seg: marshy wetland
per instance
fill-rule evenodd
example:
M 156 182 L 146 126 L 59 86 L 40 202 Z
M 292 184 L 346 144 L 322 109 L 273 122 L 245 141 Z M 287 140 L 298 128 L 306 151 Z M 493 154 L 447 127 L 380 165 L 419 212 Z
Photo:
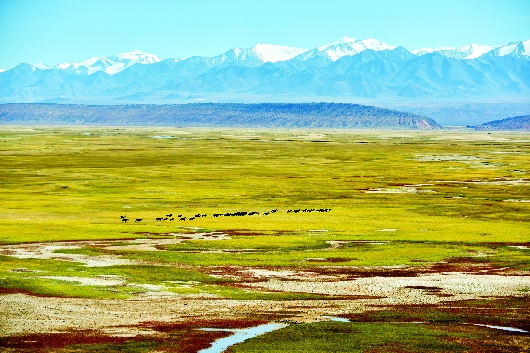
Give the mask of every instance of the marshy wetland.
M 214 341 L 252 327 L 275 327 L 275 330 L 229 347 L 228 352 L 519 352 L 530 350 L 530 133 L 447 131 L 276 130 L 261 129 L 3 126 L 0 133 L 0 350 L 8 352 L 195 352 L 209 347 Z

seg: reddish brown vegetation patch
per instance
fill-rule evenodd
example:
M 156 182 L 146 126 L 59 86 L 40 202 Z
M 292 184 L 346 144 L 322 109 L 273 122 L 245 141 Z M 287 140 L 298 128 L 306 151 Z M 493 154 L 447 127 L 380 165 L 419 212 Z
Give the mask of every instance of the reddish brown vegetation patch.
M 244 229 L 240 230 L 233 229 L 229 229 L 227 230 L 222 230 L 223 233 L 229 236 L 262 236 L 267 235 L 259 232 L 255 232 L 248 230 Z
M 70 345 L 85 344 L 92 344 L 111 343 L 120 344 L 126 342 L 126 341 L 137 340 L 137 337 L 116 337 L 99 334 L 96 331 L 86 330 L 61 333 L 54 333 L 32 334 L 10 337 L 4 337 L 0 339 L 0 347 L 5 348 L 14 348 L 23 349 L 29 351 L 46 351 L 52 348 L 62 348 Z
M 530 248 L 530 243 L 526 242 L 521 243 L 503 242 L 489 242 L 484 244 L 491 246 L 492 247 L 496 247 L 515 246 L 522 246 Z
M 195 353 L 203 349 L 210 347 L 213 342 L 220 338 L 230 336 L 231 332 L 213 331 L 188 330 L 182 336 L 175 340 L 174 336 L 172 340 L 166 341 L 166 346 L 158 348 L 159 351 L 173 352 L 178 353 Z M 168 346 L 172 341 L 175 344 Z
M 403 288 L 422 290 L 425 294 L 438 296 L 439 297 L 450 297 L 455 296 L 452 294 L 446 294 L 442 293 L 443 289 L 443 288 L 438 287 L 426 286 L 406 286 Z
M 231 332 L 217 331 L 208 331 L 198 330 L 202 328 L 223 328 L 227 329 L 244 328 L 255 326 L 270 322 L 265 320 L 212 320 L 200 318 L 194 318 L 183 322 L 144 322 L 137 326 L 132 326 L 157 331 L 159 335 L 137 335 L 133 337 L 122 337 L 112 336 L 91 330 L 84 330 L 56 333 L 34 334 L 0 338 L 0 347 L 14 351 L 48 352 L 57 349 L 70 348 L 83 351 L 83 347 L 74 347 L 78 345 L 86 345 L 86 350 L 93 351 L 94 349 L 105 350 L 105 345 L 122 345 L 134 342 L 151 344 L 156 347 L 156 351 L 184 353 L 193 353 L 209 347 L 215 340 L 231 335 Z M 89 347 L 92 345 L 103 345 L 101 346 Z
M 500 275 L 504 274 L 517 275 L 516 270 L 505 267 L 500 267 L 504 264 L 494 264 L 486 262 L 483 259 L 471 257 L 459 257 L 455 258 L 447 258 L 444 262 L 436 263 L 421 270 L 425 273 L 459 272 L 472 274 L 489 275 L 494 275 L 492 274 Z
M 280 236 L 293 233 L 292 231 L 281 230 L 277 230 L 272 233 L 268 234 L 256 231 L 252 231 L 247 229 L 229 229 L 227 230 L 219 230 L 219 232 L 221 232 L 229 236 Z
M 39 294 L 28 290 L 17 288 L 4 288 L 0 287 L 0 295 L 15 294 L 23 294 L 38 297 L 47 297 L 51 298 L 54 297 L 67 298 L 69 297 L 57 295 L 51 295 Z
M 185 329 L 210 328 L 217 328 L 232 329 L 247 328 L 267 323 L 269 321 L 252 319 L 248 320 L 238 319 L 205 319 L 201 317 L 196 317 L 194 318 L 189 318 L 185 321 L 179 322 L 163 322 L 149 321 L 140 323 L 140 327 L 148 328 L 160 332 L 168 332 Z
M 236 278 L 241 281 L 248 282 L 259 282 L 268 281 L 270 278 L 266 276 L 258 276 L 247 270 L 263 270 L 272 271 L 280 273 L 283 271 L 291 271 L 296 273 L 296 276 L 286 276 L 278 279 L 293 280 L 304 280 L 299 277 L 313 278 L 317 276 L 321 276 L 320 281 L 327 282 L 331 282 L 339 280 L 350 280 L 367 277 L 415 277 L 426 272 L 419 268 L 412 267 L 404 268 L 364 267 L 342 266 L 329 266 L 323 267 L 319 266 L 309 267 L 301 267 L 297 266 L 287 267 L 261 266 L 246 267 L 236 266 L 214 266 L 200 269 L 208 274 L 220 276 L 225 276 L 229 278 Z M 338 262 L 346 261 L 346 258 L 338 258 Z M 325 259 L 326 262 L 333 262 L 333 258 Z M 273 277 L 277 278 L 283 276 L 279 275 Z M 319 262 L 324 260 L 313 259 Z M 347 261 L 353 260 L 348 257 Z
M 342 280 L 352 280 L 357 278 L 376 277 L 415 277 L 422 273 L 416 268 L 410 267 L 406 268 L 364 267 L 336 266 L 338 267 L 314 267 L 305 270 L 315 273 L 322 276 L 331 276 L 340 278 Z
M 511 327 L 525 330 L 530 332 L 530 301 L 528 297 L 510 297 L 506 298 L 489 300 L 470 300 L 447 302 L 436 304 L 390 305 L 386 305 L 376 306 L 385 309 L 367 311 L 362 313 L 341 315 L 353 321 L 366 322 L 420 322 L 462 324 L 476 324 Z M 512 332 L 506 331 L 505 333 L 516 335 L 530 336 L 530 334 L 526 333 Z

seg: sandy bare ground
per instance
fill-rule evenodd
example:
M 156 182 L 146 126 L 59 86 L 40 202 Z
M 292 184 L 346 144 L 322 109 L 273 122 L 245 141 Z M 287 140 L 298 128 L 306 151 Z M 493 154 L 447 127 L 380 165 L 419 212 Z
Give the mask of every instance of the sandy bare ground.
M 98 267 L 122 265 L 132 265 L 138 263 L 112 255 L 91 256 L 80 254 L 68 254 L 57 252 L 57 250 L 68 249 L 79 249 L 85 247 L 98 247 L 110 250 L 159 251 L 158 246 L 177 244 L 185 240 L 194 239 L 201 239 L 216 240 L 229 239 L 228 235 L 218 232 L 211 232 L 209 233 L 193 233 L 187 234 L 173 233 L 165 234 L 170 238 L 142 238 L 130 240 L 117 240 L 64 242 L 42 243 L 28 243 L 12 245 L 6 245 L 0 246 L 0 255 L 5 255 L 20 258 L 51 259 L 61 260 L 81 263 L 89 267 Z
M 107 286 L 117 286 L 130 285 L 143 287 L 146 291 L 127 300 L 113 300 L 47 297 L 18 293 L 7 293 L 0 295 L 0 337 L 37 333 L 63 332 L 73 330 L 96 330 L 112 335 L 155 334 L 140 323 L 149 321 L 168 322 L 183 322 L 197 318 L 246 320 L 259 316 L 266 320 L 285 320 L 297 322 L 319 321 L 326 316 L 337 316 L 365 311 L 381 305 L 428 304 L 472 299 L 527 296 L 530 288 L 530 275 L 525 272 L 490 272 L 477 269 L 472 271 L 452 270 L 414 269 L 412 274 L 404 274 L 405 269 L 398 267 L 376 268 L 353 268 L 338 270 L 334 267 L 326 268 L 302 269 L 254 268 L 250 267 L 230 268 L 218 268 L 204 269 L 213 276 L 235 279 L 237 287 L 254 291 L 310 293 L 331 296 L 320 300 L 234 300 L 224 299 L 208 293 L 191 295 L 168 292 L 163 285 L 128 283 L 127 279 L 119 276 L 73 277 L 45 276 L 57 280 L 74 282 L 80 285 Z M 24 244 L 0 246 L 0 254 L 22 258 L 59 259 L 65 261 L 78 262 L 88 266 L 104 266 L 134 264 L 129 261 L 113 255 L 90 256 L 77 254 L 64 254 L 53 252 L 58 249 L 94 246 L 110 249 L 133 249 L 147 251 L 163 251 L 157 247 L 177 243 L 191 237 L 195 239 L 226 239 L 225 233 L 207 233 L 170 235 L 166 238 L 111 241 L 92 241 Z M 343 241 L 329 241 L 331 248 L 343 246 Z M 363 275 L 352 275 L 352 271 L 363 272 Z
M 433 304 L 445 301 L 484 298 L 520 296 L 524 295 L 523 290 L 530 288 L 530 276 L 481 275 L 462 273 L 434 274 L 415 277 L 371 277 L 345 281 L 332 281 L 320 282 L 312 280 L 303 280 L 301 275 L 287 271 L 274 273 L 257 269 L 248 269 L 255 274 L 269 278 L 266 282 L 241 283 L 247 286 L 261 289 L 338 295 L 359 296 L 359 299 L 347 300 L 307 300 L 285 301 L 241 300 L 229 300 L 213 298 L 178 296 L 167 298 L 145 296 L 131 300 L 107 300 L 68 298 L 42 297 L 20 294 L 10 294 L 0 295 L 0 335 L 3 336 L 85 329 L 100 330 L 108 334 L 135 335 L 139 333 L 137 325 L 146 321 L 176 322 L 201 317 L 216 319 L 242 319 L 260 315 L 269 315 L 297 322 L 318 321 L 323 316 L 333 316 L 364 311 L 378 305 L 421 304 Z

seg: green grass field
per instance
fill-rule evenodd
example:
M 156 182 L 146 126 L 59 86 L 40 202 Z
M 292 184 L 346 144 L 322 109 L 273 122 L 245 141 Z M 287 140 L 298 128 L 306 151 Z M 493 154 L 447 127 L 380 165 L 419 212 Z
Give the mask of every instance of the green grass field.
M 212 269 L 228 267 L 285 270 L 379 266 L 421 268 L 447 262 L 463 262 L 527 273 L 530 269 L 530 133 L 446 131 L 384 131 L 137 128 L 55 127 L 26 127 L 4 126 L 0 131 L 0 246 L 15 246 L 36 242 L 116 240 L 116 250 L 95 243 L 54 250 L 56 254 L 91 257 L 111 255 L 136 264 L 88 268 L 81 263 L 56 259 L 16 258 L 6 251 L 0 257 L 0 290 L 25 290 L 35 294 L 63 297 L 128 299 L 146 291 L 141 285 L 159 285 L 178 295 L 212 295 L 226 299 L 317 300 L 328 298 L 320 294 L 270 291 L 237 287 L 237 280 L 212 276 Z M 281 351 L 282 347 L 298 347 L 300 351 L 324 351 L 342 346 L 347 351 L 375 351 L 410 334 L 411 326 L 375 325 L 371 323 L 316 323 L 292 327 L 269 334 L 296 338 L 280 347 L 244 345 L 234 351 Z M 469 338 L 479 333 L 461 333 L 451 336 L 432 327 L 420 327 L 419 342 L 394 346 L 397 351 L 466 351 L 465 344 L 458 343 L 458 335 Z M 127 239 L 165 239 L 203 232 L 225 232 L 231 239 L 218 240 L 190 239 L 179 243 L 156 245 L 157 251 L 128 248 Z M 128 284 L 119 286 L 81 285 L 74 281 L 63 281 L 59 277 L 96 278 L 108 276 L 125 279 Z M 372 345 L 364 344 L 366 337 L 343 343 L 342 336 L 368 330 L 381 339 Z M 307 332 L 315 333 L 308 348 L 299 345 L 296 336 L 307 338 Z M 224 216 L 236 212 L 260 212 L 254 215 Z M 424 346 L 424 342 L 441 342 L 435 348 Z M 325 346 L 330 339 L 338 347 Z M 130 222 L 124 223 L 119 216 L 126 216 Z
M 529 169 L 529 136 L 524 134 L 493 134 L 437 132 L 385 132 L 331 131 L 322 139 L 309 131 L 233 130 L 188 130 L 125 128 L 105 129 L 83 128 L 4 128 L 0 136 L 1 199 L 0 242 L 11 242 L 122 238 L 135 236 L 136 232 L 183 232 L 182 225 L 219 230 L 230 229 L 263 232 L 277 231 L 301 232 L 313 229 L 325 229 L 337 236 L 358 236 L 369 239 L 486 242 L 523 242 L 528 240 L 529 203 L 505 200 L 528 200 L 530 194 Z M 282 211 L 268 216 L 212 218 L 211 214 L 242 211 L 268 211 L 274 209 Z M 156 222 L 155 218 L 169 213 L 187 215 L 206 214 L 210 217 L 184 222 Z M 330 213 L 286 214 L 287 209 L 332 208 Z M 119 215 L 145 219 L 139 224 L 121 224 Z M 510 180 L 526 179 L 525 183 L 510 185 Z M 396 228 L 394 233 L 376 232 L 387 228 Z M 378 189 L 389 193 L 366 193 L 371 189 Z M 177 138 L 152 138 L 161 134 Z M 440 155 L 448 160 L 431 161 Z

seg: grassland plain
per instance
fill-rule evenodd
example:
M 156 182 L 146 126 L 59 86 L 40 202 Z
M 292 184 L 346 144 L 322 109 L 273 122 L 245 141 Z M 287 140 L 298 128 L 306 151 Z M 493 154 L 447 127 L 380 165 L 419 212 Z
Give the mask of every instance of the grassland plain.
M 511 326 L 529 331 L 530 253 L 530 134 L 522 133 L 447 131 L 292 130 L 93 127 L 27 127 L 5 126 L 0 129 L 0 332 L 2 349 L 15 352 L 27 350 L 58 351 L 196 351 L 226 333 L 199 331 L 200 327 L 234 328 L 279 321 L 292 325 L 231 348 L 235 351 L 341 351 L 472 351 L 522 351 L 530 348 L 529 334 L 500 331 L 472 324 Z M 323 322 L 329 314 L 349 318 L 352 322 Z M 426 323 L 411 325 L 405 317 Z M 458 328 L 445 322 L 458 319 Z M 480 309 L 485 315 L 470 315 Z

